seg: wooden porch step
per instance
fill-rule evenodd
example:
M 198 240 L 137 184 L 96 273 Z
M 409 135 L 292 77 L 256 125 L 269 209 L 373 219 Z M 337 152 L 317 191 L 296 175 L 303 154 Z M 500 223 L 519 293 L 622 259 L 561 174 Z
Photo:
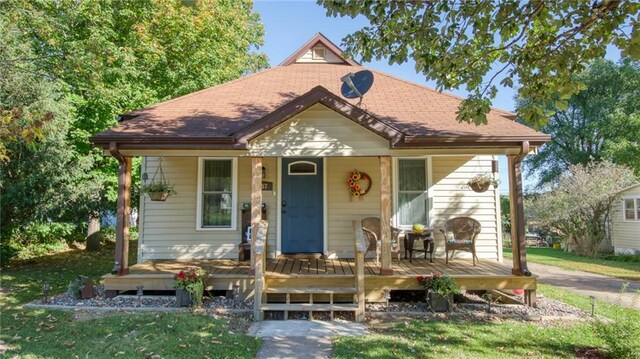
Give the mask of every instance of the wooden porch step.
M 332 311 L 354 311 L 358 309 L 357 304 L 329 304 L 307 303 L 285 304 L 268 303 L 261 306 L 261 310 L 266 311 Z
M 271 287 L 265 289 L 264 292 L 268 294 L 330 294 L 354 294 L 357 292 L 356 288 L 348 287 L 318 287 L 314 288 L 312 287 L 308 288 L 300 287 Z

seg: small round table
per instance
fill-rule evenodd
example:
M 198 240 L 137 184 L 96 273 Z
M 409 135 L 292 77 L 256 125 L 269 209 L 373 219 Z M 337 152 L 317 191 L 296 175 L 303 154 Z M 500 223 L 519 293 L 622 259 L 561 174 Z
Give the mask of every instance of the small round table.
M 407 232 L 404 239 L 405 251 L 405 259 L 407 258 L 407 254 L 411 264 L 413 252 L 424 252 L 425 258 L 426 260 L 428 252 L 430 256 L 430 262 L 433 262 L 434 238 L 430 230 L 425 230 L 422 234 L 418 234 L 411 232 Z M 414 249 L 414 240 L 422 240 L 423 242 L 424 249 Z

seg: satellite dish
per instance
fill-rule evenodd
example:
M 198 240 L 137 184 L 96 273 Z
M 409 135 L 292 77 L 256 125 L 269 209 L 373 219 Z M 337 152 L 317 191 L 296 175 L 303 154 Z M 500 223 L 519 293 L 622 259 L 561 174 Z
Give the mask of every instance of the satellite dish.
M 341 92 L 344 97 L 351 99 L 360 98 L 359 102 L 355 105 L 358 106 L 361 104 L 364 94 L 369 91 L 372 85 L 374 80 L 374 76 L 372 72 L 368 70 L 363 70 L 356 73 L 349 73 L 342 77 L 341 80 L 343 83 L 341 87 Z

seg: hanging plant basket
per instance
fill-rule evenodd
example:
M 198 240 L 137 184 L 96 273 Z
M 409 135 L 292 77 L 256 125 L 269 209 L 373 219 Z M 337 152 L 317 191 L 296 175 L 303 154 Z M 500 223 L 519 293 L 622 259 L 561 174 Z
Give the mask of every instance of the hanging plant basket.
M 491 183 L 470 183 L 472 182 L 468 183 L 469 187 L 475 192 L 481 193 L 487 191 L 489 188 Z
M 153 201 L 167 201 L 165 200 L 169 197 L 170 193 L 169 191 L 164 191 L 160 192 L 149 192 L 148 194 L 152 202 Z
M 145 184 L 140 186 L 140 194 L 147 194 L 151 201 L 165 201 L 169 196 L 173 194 L 177 194 L 172 185 L 167 182 L 164 175 L 162 167 L 162 158 L 160 157 L 158 166 L 150 183 Z M 157 178 L 159 173 L 159 178 Z
M 487 191 L 492 184 L 495 187 L 497 187 L 499 183 L 498 181 L 494 179 L 493 175 L 488 173 L 484 174 L 480 174 L 476 175 L 470 179 L 467 183 L 468 187 L 472 189 L 475 192 L 481 193 Z

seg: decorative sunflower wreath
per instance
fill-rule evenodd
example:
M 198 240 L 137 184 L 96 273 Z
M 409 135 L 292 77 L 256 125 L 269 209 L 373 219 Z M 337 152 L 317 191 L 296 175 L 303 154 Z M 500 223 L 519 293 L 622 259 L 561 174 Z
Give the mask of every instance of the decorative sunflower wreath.
M 367 173 L 356 170 L 354 170 L 350 175 L 347 182 L 350 192 L 353 197 L 358 197 L 366 195 L 369 191 L 371 187 L 372 183 L 371 177 Z M 364 181 L 366 184 L 361 183 Z

